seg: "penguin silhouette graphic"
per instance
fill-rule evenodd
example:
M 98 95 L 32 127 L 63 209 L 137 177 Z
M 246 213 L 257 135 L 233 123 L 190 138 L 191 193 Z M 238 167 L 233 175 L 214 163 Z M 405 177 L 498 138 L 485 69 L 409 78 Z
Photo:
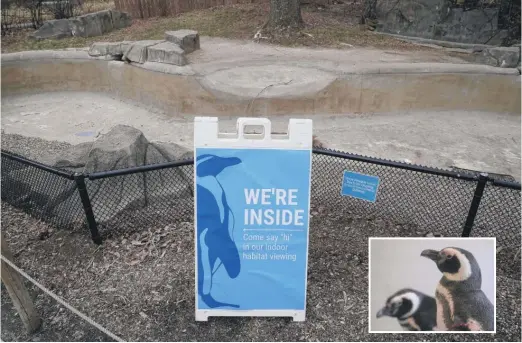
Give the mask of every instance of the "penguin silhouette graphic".
M 379 318 L 385 316 L 396 318 L 403 329 L 410 331 L 432 331 L 436 325 L 436 299 L 419 291 L 408 288 L 404 288 L 391 295 L 386 301 L 385 306 L 379 310 L 375 317 Z
M 494 331 L 494 306 L 481 289 L 482 279 L 480 267 L 472 253 L 464 249 L 453 247 L 448 247 L 438 251 L 430 249 L 422 251 L 421 255 L 435 262 L 439 270 L 443 275 L 436 288 L 435 296 L 437 304 L 437 330 L 464 331 Z
M 239 304 L 232 304 L 215 300 L 211 295 L 214 275 L 223 266 L 228 276 L 233 279 L 239 275 L 241 267 L 238 249 L 233 239 L 234 221 L 234 216 L 228 204 L 225 190 L 217 177 L 225 168 L 243 163 L 238 157 L 220 157 L 213 155 L 206 154 L 199 156 L 196 160 L 197 214 L 197 236 L 198 278 L 197 282 L 198 294 L 206 305 L 211 308 L 226 307 L 239 308 Z

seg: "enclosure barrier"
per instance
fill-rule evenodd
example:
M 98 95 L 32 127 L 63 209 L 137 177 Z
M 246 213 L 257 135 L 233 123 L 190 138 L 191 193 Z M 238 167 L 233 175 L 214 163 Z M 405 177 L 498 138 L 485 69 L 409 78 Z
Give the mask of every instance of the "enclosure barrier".
M 521 187 L 519 183 L 477 172 L 446 170 L 316 148 L 313 152 L 312 177 L 312 229 L 322 223 L 315 223 L 319 212 L 335 213 L 343 220 L 350 221 L 355 219 L 374 220 L 386 220 L 409 229 L 400 236 L 418 236 L 429 232 L 446 236 L 462 236 L 497 237 L 498 245 L 509 245 L 520 241 L 520 203 Z M 1 199 L 14 206 L 21 209 L 32 216 L 60 228 L 75 228 L 87 226 L 95 243 L 100 244 L 103 237 L 119 230 L 136 230 L 168 225 L 177 222 L 192 222 L 194 202 L 193 197 L 193 160 L 188 160 L 92 173 L 75 173 L 54 168 L 6 151 L 1 152 Z M 373 203 L 340 195 L 344 170 L 377 176 L 380 180 L 377 201 Z

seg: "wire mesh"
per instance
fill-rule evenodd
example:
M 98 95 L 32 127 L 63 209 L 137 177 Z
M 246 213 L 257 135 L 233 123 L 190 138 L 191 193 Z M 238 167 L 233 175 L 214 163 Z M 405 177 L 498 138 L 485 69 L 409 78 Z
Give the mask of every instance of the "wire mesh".
M 165 226 L 175 222 L 192 221 L 194 203 L 193 196 L 193 165 L 185 165 L 176 167 L 91 180 L 87 179 L 86 184 L 97 223 L 102 234 L 106 234 L 115 230 L 126 230 L 145 229 L 158 226 Z
M 22 209 L 27 213 L 36 218 L 55 226 L 59 228 L 74 228 L 85 224 L 85 216 L 82 204 L 74 180 L 55 174 L 26 163 L 7 157 L 2 154 L 1 163 L 2 172 L 1 175 L 1 199 L 15 207 Z
M 474 193 L 476 182 L 429 174 L 370 163 L 358 161 L 321 154 L 314 156 L 312 174 L 312 203 L 326 206 L 329 210 L 340 211 L 347 217 L 354 216 L 379 217 L 394 221 L 399 224 L 413 225 L 417 230 L 411 230 L 411 236 L 418 236 L 417 232 L 440 234 L 447 236 L 460 236 Z M 341 195 L 341 190 L 344 170 L 380 177 L 377 198 L 375 203 Z
M 473 176 L 467 175 L 427 173 L 423 167 L 411 166 L 404 168 L 378 163 L 372 158 L 354 158 L 349 155 L 336 155 L 325 150 L 313 155 L 311 207 L 324 207 L 329 212 L 345 218 L 377 218 L 405 226 L 409 231 L 399 233 L 391 231 L 385 235 L 419 236 L 419 232 L 439 234 L 446 236 L 460 236 L 469 211 L 477 183 Z M 193 218 L 193 164 L 161 168 L 147 166 L 123 175 L 109 175 L 99 178 L 85 179 L 88 195 L 100 233 L 104 235 L 123 230 L 146 230 L 153 227 L 164 226 L 177 222 L 191 222 Z M 31 165 L 31 161 L 21 162 L 2 155 L 2 165 L 1 192 L 2 200 L 58 227 L 69 227 L 85 223 L 85 215 L 75 181 Z M 520 186 L 511 187 L 488 182 L 470 235 L 477 237 L 496 237 L 499 245 L 517 244 L 520 240 Z M 343 176 L 345 170 L 377 176 L 380 180 L 376 203 L 341 195 Z

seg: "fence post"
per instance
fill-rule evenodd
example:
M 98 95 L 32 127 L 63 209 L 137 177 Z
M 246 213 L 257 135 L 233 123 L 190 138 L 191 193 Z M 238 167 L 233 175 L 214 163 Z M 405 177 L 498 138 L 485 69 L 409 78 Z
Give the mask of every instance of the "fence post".
M 14 269 L 2 260 L 1 263 L 1 278 L 15 307 L 20 318 L 28 333 L 33 333 L 41 327 L 42 322 L 41 318 L 35 309 L 34 303 L 30 294 L 25 286 L 21 277 Z M 14 262 L 12 254 L 7 245 L 3 233 L 0 233 L 1 243 L 1 253 L 3 257 L 11 262 Z
M 83 174 L 75 173 L 74 177 L 82 203 L 85 213 L 89 229 L 90 229 L 93 242 L 98 245 L 102 243 L 102 239 L 99 233 L 94 215 L 92 208 L 91 203 L 86 187 L 85 181 L 85 177 Z
M 484 190 L 488 180 L 488 173 L 480 173 L 477 185 L 474 194 L 468 214 L 462 233 L 462 237 L 469 237 L 475 220 Z

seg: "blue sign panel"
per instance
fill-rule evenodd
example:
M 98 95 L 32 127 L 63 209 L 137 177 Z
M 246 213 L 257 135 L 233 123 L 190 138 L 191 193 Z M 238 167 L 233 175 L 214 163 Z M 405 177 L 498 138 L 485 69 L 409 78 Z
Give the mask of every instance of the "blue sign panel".
M 213 309 L 232 310 L 305 310 L 309 215 L 311 150 L 216 148 L 196 148 L 195 155 L 196 201 L 196 266 L 197 310 Z
M 348 171 L 344 171 L 343 178 L 342 189 L 341 194 L 344 196 L 348 196 L 364 200 L 371 202 L 375 202 L 376 200 L 379 184 L 379 178 L 375 176 L 362 174 Z

